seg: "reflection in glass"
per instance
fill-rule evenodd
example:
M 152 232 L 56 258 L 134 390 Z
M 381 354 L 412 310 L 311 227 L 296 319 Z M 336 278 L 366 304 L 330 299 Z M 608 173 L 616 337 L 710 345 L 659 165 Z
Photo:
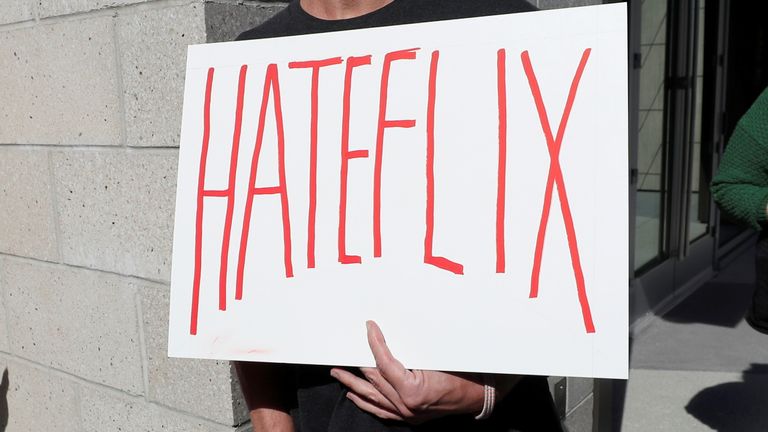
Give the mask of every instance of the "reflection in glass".
M 639 72 L 639 127 L 637 198 L 635 249 L 635 270 L 663 255 L 663 204 L 666 192 L 664 175 L 665 153 L 666 147 L 664 133 L 665 103 L 666 46 L 667 38 L 667 0 L 644 0 L 641 7 L 641 68 Z
M 708 222 L 709 216 L 708 195 L 705 190 L 708 186 L 707 179 L 702 177 L 703 170 L 702 165 L 703 161 L 701 152 L 702 128 L 702 111 L 704 75 L 704 45 L 705 23 L 704 19 L 705 7 L 702 0 L 698 13 L 698 32 L 696 45 L 697 57 L 695 76 L 696 89 L 695 96 L 695 114 L 694 135 L 692 153 L 690 187 L 691 194 L 689 202 L 689 218 L 688 241 L 692 242 L 708 232 Z

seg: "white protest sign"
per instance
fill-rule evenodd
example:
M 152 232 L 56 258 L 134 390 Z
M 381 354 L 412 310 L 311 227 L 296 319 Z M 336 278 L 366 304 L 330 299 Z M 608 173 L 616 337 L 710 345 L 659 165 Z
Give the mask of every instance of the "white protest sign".
M 378 322 L 392 351 L 408 368 L 622 378 L 628 375 L 628 190 L 626 5 L 607 5 L 253 41 L 191 46 L 188 57 L 179 165 L 171 292 L 169 356 L 355 366 L 374 364 L 366 339 L 366 319 Z

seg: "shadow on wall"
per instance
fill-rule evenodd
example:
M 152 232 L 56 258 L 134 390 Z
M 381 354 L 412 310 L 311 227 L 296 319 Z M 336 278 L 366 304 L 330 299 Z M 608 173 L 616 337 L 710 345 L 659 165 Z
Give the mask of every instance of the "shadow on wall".
M 752 364 L 749 369 L 744 371 L 742 381 L 725 383 L 704 389 L 694 396 L 686 406 L 686 411 L 704 424 L 719 432 L 733 432 L 768 431 L 768 385 L 768 364 Z
M 9 415 L 8 406 L 7 396 L 9 388 L 8 368 L 6 368 L 2 375 L 2 379 L 0 382 L 0 432 L 4 432 L 8 424 L 8 419 Z

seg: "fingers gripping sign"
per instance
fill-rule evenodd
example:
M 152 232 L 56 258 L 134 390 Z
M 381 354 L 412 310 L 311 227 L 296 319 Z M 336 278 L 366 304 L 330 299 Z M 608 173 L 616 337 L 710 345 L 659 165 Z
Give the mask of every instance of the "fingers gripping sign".
M 347 397 L 360 408 L 381 418 L 391 420 L 405 420 L 396 406 L 383 393 L 369 376 L 372 369 L 363 369 L 366 379 L 361 378 L 351 372 L 338 368 L 334 368 L 330 373 L 343 384 L 348 387 Z
M 364 379 L 344 369 L 333 368 L 330 374 L 348 388 L 347 396 L 357 407 L 382 419 L 404 421 L 415 424 L 448 414 L 467 413 L 477 413 L 482 410 L 484 401 L 484 388 L 481 375 L 475 374 L 461 374 L 436 371 L 408 370 L 391 353 L 380 329 L 374 321 L 367 321 L 368 342 L 376 363 L 376 368 L 361 368 Z

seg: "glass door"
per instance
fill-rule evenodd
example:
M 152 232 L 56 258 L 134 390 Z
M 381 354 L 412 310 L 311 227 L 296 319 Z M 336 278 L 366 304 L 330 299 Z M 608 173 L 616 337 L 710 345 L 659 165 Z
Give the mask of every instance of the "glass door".
M 635 66 L 639 76 L 637 137 L 637 171 L 633 178 L 637 192 L 635 200 L 635 239 L 634 270 L 639 271 L 650 266 L 666 257 L 665 227 L 665 204 L 668 194 L 665 170 L 667 150 L 664 125 L 667 112 L 666 92 L 667 60 L 667 18 L 668 0 L 645 0 L 641 5 L 640 28 L 640 52 L 635 54 Z
M 634 267 L 636 271 L 644 269 L 664 259 L 667 254 L 665 236 L 666 227 L 665 206 L 668 194 L 666 174 L 667 150 L 665 132 L 665 122 L 667 111 L 666 93 L 668 24 L 667 20 L 668 0 L 644 0 L 641 5 L 639 53 L 635 53 L 635 67 L 639 76 L 637 130 L 637 166 L 632 179 L 636 187 L 635 218 L 634 231 L 635 229 Z
M 697 279 L 710 276 L 715 245 L 711 220 L 714 214 L 708 187 L 711 177 L 714 149 L 713 131 L 718 128 L 717 87 L 717 61 L 710 63 L 710 52 L 718 52 L 717 44 L 708 43 L 707 4 L 702 0 L 645 0 L 634 4 L 635 12 L 639 18 L 633 39 L 635 94 L 636 153 L 632 178 L 635 210 L 633 252 L 634 278 L 630 287 L 631 320 L 635 321 L 650 312 L 662 310 L 686 294 Z M 715 24 L 712 31 L 717 35 L 719 26 Z
M 631 332 L 641 329 L 647 318 L 665 312 L 713 274 L 713 269 L 720 252 L 716 238 L 723 238 L 717 212 L 710 196 L 709 185 L 725 140 L 727 82 L 733 82 L 730 76 L 728 34 L 735 21 L 729 18 L 728 9 L 738 3 L 727 0 L 629 0 L 630 104 L 630 228 L 630 311 Z M 625 391 L 622 381 L 598 380 L 596 388 L 598 430 L 620 430 Z M 768 9 L 768 2 L 743 2 L 742 8 Z M 766 15 L 753 11 L 754 20 L 763 20 Z M 766 80 L 768 85 L 768 66 L 765 66 Z
M 708 92 L 706 101 L 704 97 L 705 83 L 711 89 L 713 76 L 710 72 L 705 78 L 705 59 L 709 60 L 708 66 L 712 67 L 711 61 L 714 56 L 708 56 L 704 49 L 706 33 L 714 36 L 717 32 L 706 32 L 709 28 L 705 20 L 706 3 L 701 1 L 697 9 L 695 49 L 695 67 L 693 72 L 694 82 L 694 112 L 693 135 L 689 179 L 688 226 L 686 240 L 689 245 L 710 233 L 711 203 L 709 187 L 712 177 L 712 170 L 713 156 L 715 152 L 711 127 L 712 118 L 705 118 L 703 106 L 713 106 L 714 102 L 712 92 Z M 705 119 L 710 123 L 705 125 Z

